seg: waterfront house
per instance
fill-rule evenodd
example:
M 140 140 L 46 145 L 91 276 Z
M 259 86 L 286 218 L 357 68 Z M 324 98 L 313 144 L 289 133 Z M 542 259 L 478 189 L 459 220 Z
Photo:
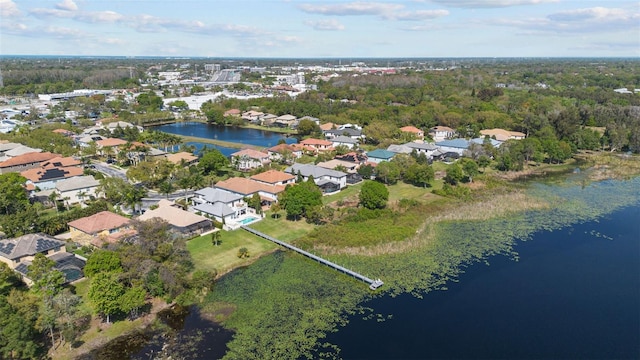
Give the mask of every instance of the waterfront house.
M 268 154 L 263 152 L 251 149 L 244 149 L 231 154 L 231 162 L 238 170 L 243 171 L 247 171 L 268 165 L 271 161 Z
M 248 206 L 244 201 L 244 196 L 236 193 L 210 187 L 208 187 L 195 191 L 191 200 L 193 205 L 192 210 L 197 213 L 201 213 L 209 216 L 221 223 L 226 223 L 235 219 L 247 213 Z
M 284 172 L 276 170 L 268 170 L 268 171 L 257 174 L 250 177 L 250 179 L 256 181 L 270 185 L 279 185 L 284 186 L 295 183 L 296 178 L 294 175 Z
M 87 245 L 91 244 L 98 247 L 102 246 L 105 243 L 114 243 L 126 237 L 135 235 L 135 231 L 132 226 L 130 219 L 108 211 L 103 211 L 93 215 L 74 220 L 68 223 L 70 230 L 70 235 L 71 239 L 83 245 Z
M 146 221 L 154 218 L 158 218 L 167 222 L 171 227 L 172 231 L 183 236 L 189 236 L 196 235 L 209 230 L 213 228 L 211 220 L 205 217 L 184 210 L 178 205 L 175 202 L 163 199 L 158 202 L 158 208 L 148 210 L 143 214 L 136 218 L 141 221 Z
M 230 109 L 224 112 L 224 117 L 240 117 L 242 114 L 241 110 L 234 108 L 235 109 Z
M 82 270 L 85 264 L 85 260 L 66 252 L 65 243 L 48 235 L 41 233 L 27 234 L 16 238 L 0 240 L 0 261 L 4 262 L 21 276 L 23 281 L 30 287 L 34 282 L 28 277 L 28 269 L 37 254 L 41 253 L 54 262 L 54 269 L 61 271 L 65 277 L 65 282 L 70 282 L 83 277 Z
M 384 161 L 390 161 L 396 154 L 396 153 L 382 149 L 375 149 L 375 150 L 367 152 L 366 154 L 370 163 L 377 164 Z
M 449 127 L 443 126 L 437 126 L 433 127 L 429 130 L 429 134 L 431 137 L 435 142 L 442 141 L 448 139 L 450 139 L 454 137 L 456 133 L 455 130 Z
M 348 174 L 344 172 L 325 168 L 311 164 L 302 164 L 296 163 L 284 170 L 286 172 L 296 176 L 300 174 L 305 182 L 309 177 L 313 177 L 315 183 L 322 189 L 324 193 L 334 192 L 347 186 L 347 178 Z
M 235 177 L 222 181 L 220 181 L 215 184 L 215 188 L 236 194 L 250 199 L 255 194 L 259 194 L 263 206 L 269 206 L 273 203 L 277 202 L 278 195 L 284 191 L 285 187 L 280 185 L 272 185 L 246 178 Z

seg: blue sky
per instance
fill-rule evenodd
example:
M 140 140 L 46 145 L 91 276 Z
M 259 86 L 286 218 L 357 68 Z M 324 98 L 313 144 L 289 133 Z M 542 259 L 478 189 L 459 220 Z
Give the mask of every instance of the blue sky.
M 0 55 L 78 55 L 157 56 L 260 57 L 336 57 L 640 57 L 640 1 L 610 0 L 413 0 L 395 1 L 245 0 L 0 0 Z

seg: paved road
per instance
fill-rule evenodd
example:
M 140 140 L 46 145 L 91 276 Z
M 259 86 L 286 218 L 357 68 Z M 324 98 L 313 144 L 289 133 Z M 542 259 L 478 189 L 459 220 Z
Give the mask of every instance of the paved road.
M 117 169 L 108 165 L 108 164 L 100 162 L 99 162 L 91 164 L 96 168 L 94 169 L 108 176 L 113 177 L 118 177 L 124 179 L 122 180 L 127 180 L 126 174 L 126 170 Z

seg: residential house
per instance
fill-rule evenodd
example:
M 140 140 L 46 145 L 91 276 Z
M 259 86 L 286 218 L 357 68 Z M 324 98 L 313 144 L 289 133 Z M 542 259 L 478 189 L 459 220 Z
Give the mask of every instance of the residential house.
M 59 128 L 52 131 L 53 132 L 62 135 L 66 137 L 72 137 L 76 134 L 75 133 L 69 130 Z
M 146 221 L 154 218 L 158 218 L 165 221 L 170 224 L 172 230 L 177 233 L 186 236 L 195 235 L 213 229 L 212 221 L 205 217 L 184 210 L 172 201 L 163 199 L 158 202 L 158 208 L 148 210 L 143 214 L 136 218 L 141 221 Z
M 233 193 L 248 198 L 252 197 L 256 193 L 260 196 L 263 206 L 269 206 L 273 203 L 277 202 L 278 195 L 284 191 L 285 187 L 280 185 L 272 185 L 246 178 L 240 178 L 236 177 L 221 181 L 215 184 L 215 188 Z
M 453 138 L 455 136 L 456 132 L 455 130 L 449 127 L 443 126 L 434 126 L 436 127 L 432 127 L 429 131 L 429 134 L 431 137 L 435 142 L 442 141 L 444 140 Z
M 277 116 L 273 114 L 265 114 L 259 118 L 259 123 L 264 126 L 272 126 L 276 120 L 277 118 Z
M 70 238 L 78 242 L 83 245 L 91 244 L 95 246 L 99 247 L 106 243 L 113 243 L 130 236 L 135 235 L 135 231 L 132 226 L 130 219 L 108 211 L 103 211 L 93 215 L 75 220 L 68 223 L 70 230 Z
M 322 189 L 324 193 L 329 193 L 337 191 L 347 186 L 347 179 L 348 173 L 324 168 L 316 165 L 296 163 L 284 170 L 286 172 L 296 176 L 300 174 L 306 182 L 309 177 L 313 177 L 315 183 Z
M 250 179 L 256 181 L 270 185 L 279 185 L 284 186 L 295 183 L 296 177 L 288 173 L 276 170 L 268 170 L 268 171 L 257 174 L 250 177 Z
M 353 128 L 345 128 L 341 129 L 336 129 L 322 130 L 327 140 L 331 140 L 332 139 L 339 136 L 345 136 L 359 141 L 363 141 L 365 139 L 365 135 L 363 134 L 361 129 Z
M 244 149 L 231 154 L 231 162 L 238 170 L 242 171 L 246 171 L 254 169 L 268 165 L 271 161 L 268 154 L 263 152 L 251 149 Z
M 185 166 L 189 166 L 194 164 L 198 161 L 198 157 L 190 153 L 186 152 L 177 152 L 179 153 L 170 154 L 166 156 L 167 160 L 172 163 L 177 165 L 181 164 Z
M 269 158 L 272 162 L 277 162 L 281 161 L 288 162 L 292 162 L 303 155 L 303 146 L 299 144 L 284 144 L 284 143 L 272 147 L 267 149 L 267 153 Z
M 20 172 L 20 174 L 27 179 L 26 185 L 28 190 L 37 189 L 43 190 L 54 189 L 57 182 L 62 180 L 84 175 L 84 170 L 80 167 L 62 167 L 34 168 Z
M 492 147 L 497 148 L 501 146 L 503 142 L 492 138 L 482 137 L 478 137 L 480 138 L 475 138 L 470 140 L 470 146 L 472 143 L 474 144 L 482 145 L 486 144 L 490 144 Z
M 336 159 L 348 162 L 354 163 L 358 165 L 362 165 L 368 162 L 368 158 L 365 153 L 353 152 L 349 152 L 349 153 L 342 155 L 336 155 Z
M 212 217 L 217 221 L 223 223 L 230 222 L 247 213 L 248 205 L 243 200 L 245 196 L 223 190 L 209 187 L 195 191 L 191 200 L 193 205 L 192 210 L 196 212 L 202 213 Z
M 431 143 L 415 142 L 409 142 L 404 144 L 399 145 L 393 144 L 388 147 L 387 150 L 397 153 L 410 154 L 414 152 L 414 151 L 418 154 L 424 153 L 428 157 L 426 158 L 431 158 L 433 154 L 438 148 L 435 144 Z
M 55 185 L 55 189 L 59 194 L 58 199 L 64 199 L 69 204 L 81 203 L 85 200 L 96 196 L 97 189 L 100 184 L 100 182 L 90 175 L 86 176 L 78 176 L 58 181 Z
M 358 147 L 358 140 L 356 140 L 350 137 L 342 136 L 337 136 L 329 140 L 332 144 L 333 147 L 335 148 L 339 146 L 344 146 L 350 149 L 354 149 Z
M 490 129 L 481 130 L 480 133 L 483 136 L 487 136 L 498 141 L 502 141 L 503 142 L 511 139 L 520 140 L 525 138 L 526 136 L 524 133 L 520 132 L 506 130 L 498 128 Z
M 415 139 L 422 140 L 424 139 L 424 131 L 416 127 L 412 126 L 405 126 L 400 128 L 400 131 L 404 133 L 408 133 L 412 134 L 415 138 Z
M 331 141 L 309 138 L 299 142 L 306 150 L 311 151 L 315 153 L 320 152 L 331 151 L 334 149 Z
M 324 168 L 333 170 L 338 169 L 345 169 L 343 170 L 338 170 L 343 172 L 352 173 L 356 173 L 360 165 L 356 163 L 337 159 L 333 159 L 325 162 L 320 162 L 316 165 Z
M 375 149 L 375 150 L 367 152 L 366 154 L 368 158 L 368 161 L 371 163 L 377 164 L 384 161 L 390 161 L 396 154 L 396 153 L 382 149 Z
M 97 148 L 101 155 L 106 156 L 112 156 L 117 154 L 120 146 L 127 144 L 127 141 L 122 139 L 116 138 L 105 138 L 107 139 L 99 140 L 95 141 Z
M 289 114 L 279 116 L 274 120 L 273 125 L 281 127 L 290 127 L 294 125 L 297 125 L 297 117 Z
M 70 282 L 83 277 L 82 270 L 85 264 L 84 260 L 72 254 L 66 252 L 65 243 L 41 232 L 36 234 L 27 234 L 16 238 L 0 240 L 0 261 L 4 262 L 21 275 L 24 282 L 30 287 L 34 282 L 28 277 L 28 268 L 37 254 L 40 253 L 54 261 L 54 269 L 60 270 L 64 274 L 66 282 Z
M 305 116 L 303 117 L 298 119 L 299 121 L 306 120 L 312 121 L 317 124 L 319 125 L 320 121 L 320 119 L 313 117 L 309 116 Z
M 60 156 L 41 162 L 41 168 L 47 169 L 58 168 L 80 167 L 83 163 L 81 161 L 73 157 L 63 157 Z
M 36 152 L 41 154 L 42 150 L 38 148 L 32 148 L 24 145 L 20 145 L 4 152 L 5 159 L 6 158 L 12 158 L 27 154 Z
M 33 152 L 29 153 L 10 158 L 0 163 L 0 174 L 3 174 L 13 172 L 20 172 L 31 169 L 35 168 L 39 168 L 41 163 L 44 161 L 52 159 L 60 156 L 60 155 L 47 152 Z
M 235 109 L 230 109 L 224 112 L 224 117 L 240 117 L 242 114 L 241 110 L 234 108 Z
M 242 119 L 246 120 L 253 123 L 259 123 L 261 118 L 265 115 L 263 112 L 252 110 L 250 110 L 243 113 L 242 114 Z
M 337 125 L 331 122 L 326 123 L 322 124 L 319 125 L 320 129 L 324 132 L 329 130 L 336 129 L 337 127 Z
M 442 141 L 436 143 L 441 152 L 445 153 L 449 152 L 453 152 L 458 153 L 461 157 L 467 149 L 468 150 L 470 142 L 465 139 L 454 139 L 450 140 L 446 140 Z

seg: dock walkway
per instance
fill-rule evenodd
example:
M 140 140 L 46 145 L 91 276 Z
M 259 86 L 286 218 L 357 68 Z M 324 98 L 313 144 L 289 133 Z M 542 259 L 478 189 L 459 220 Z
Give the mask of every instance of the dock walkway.
M 242 226 L 241 228 L 255 235 L 273 242 L 290 250 L 294 251 L 328 266 L 362 281 L 368 283 L 371 290 L 375 290 L 384 284 L 380 279 L 373 280 L 363 275 L 343 267 L 332 262 L 315 255 L 289 244 L 246 226 Z

